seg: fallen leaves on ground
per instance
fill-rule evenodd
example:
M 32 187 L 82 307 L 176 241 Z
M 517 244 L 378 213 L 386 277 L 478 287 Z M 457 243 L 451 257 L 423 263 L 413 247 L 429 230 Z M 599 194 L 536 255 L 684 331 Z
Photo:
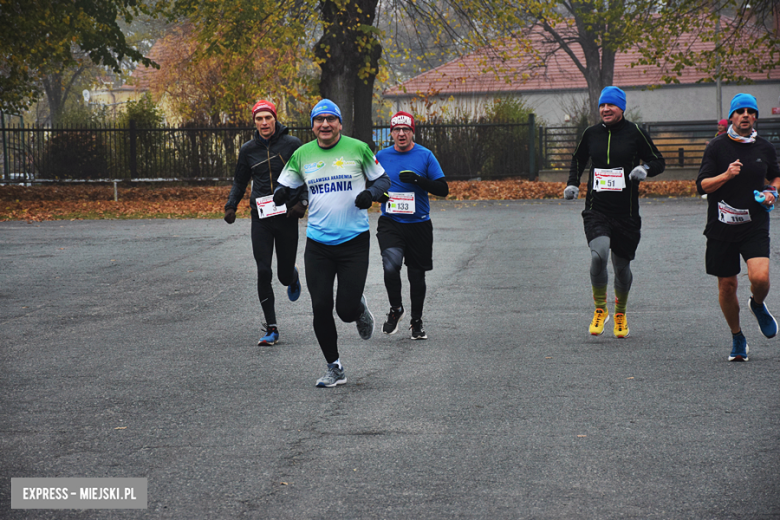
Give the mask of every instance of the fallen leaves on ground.
M 113 185 L 72 185 L 0 186 L 0 221 L 18 220 L 31 221 L 61 220 L 165 218 L 223 218 L 225 205 L 231 186 L 124 186 L 120 184 L 118 190 L 118 201 L 114 201 Z M 566 183 L 544 182 L 521 180 L 502 180 L 498 181 L 451 181 L 448 200 L 498 200 L 561 199 Z M 640 183 L 640 197 L 696 197 L 695 181 L 655 181 Z M 249 218 L 248 191 L 237 213 L 238 218 Z M 580 184 L 580 195 L 584 197 L 586 185 Z

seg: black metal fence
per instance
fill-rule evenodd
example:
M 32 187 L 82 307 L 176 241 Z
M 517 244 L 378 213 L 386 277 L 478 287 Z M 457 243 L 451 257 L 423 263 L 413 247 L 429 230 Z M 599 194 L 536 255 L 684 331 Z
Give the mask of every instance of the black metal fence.
M 2 127 L 2 174 L 0 182 L 45 182 L 113 180 L 231 180 L 241 144 L 252 138 L 254 127 L 198 128 L 194 127 L 142 129 L 131 123 L 129 127 L 49 128 L 22 125 Z M 512 178 L 536 178 L 539 169 L 569 169 L 572 154 L 580 137 L 573 126 L 536 127 L 532 115 L 527 123 L 506 123 L 420 124 L 416 126 L 415 141 L 433 150 L 448 178 L 452 180 Z M 707 143 L 716 134 L 712 121 L 643 124 L 667 160 L 667 166 L 697 167 Z M 780 119 L 762 119 L 758 124 L 759 134 L 780 148 Z M 372 136 L 378 150 L 391 145 L 389 124 L 376 124 Z M 314 138 L 310 127 L 290 127 L 290 133 L 307 142 Z
M 706 144 L 716 135 L 716 126 L 713 121 L 695 121 L 693 122 L 662 122 L 644 123 L 639 126 L 647 131 L 665 158 L 667 167 L 697 168 L 700 164 Z M 556 127 L 543 127 L 539 129 L 542 160 L 541 169 L 566 169 L 570 167 L 572 155 L 581 137 L 573 126 L 560 126 Z M 764 119 L 757 121 L 756 128 L 760 136 L 772 142 L 780 156 L 780 119 Z
M 197 128 L 193 127 L 144 129 L 138 128 L 131 122 L 130 127 L 52 128 L 29 126 L 12 126 L 2 129 L 3 172 L 0 182 L 92 181 L 103 180 L 231 180 L 241 145 L 252 138 L 254 127 Z M 532 123 L 421 124 L 416 127 L 416 142 L 430 148 L 440 161 L 449 179 L 518 177 L 536 176 L 534 164 L 539 164 L 529 134 Z M 392 145 L 388 124 L 377 124 L 374 129 L 373 138 L 378 149 Z M 310 127 L 289 127 L 290 133 L 307 142 L 314 138 Z

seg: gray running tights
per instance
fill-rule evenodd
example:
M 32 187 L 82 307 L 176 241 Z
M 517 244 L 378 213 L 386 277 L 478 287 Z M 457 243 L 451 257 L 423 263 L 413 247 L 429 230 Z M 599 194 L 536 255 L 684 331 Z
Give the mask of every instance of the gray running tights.
M 606 236 L 601 236 L 592 240 L 589 244 L 591 250 L 592 260 L 590 270 L 591 284 L 596 287 L 602 287 L 608 285 L 607 259 L 610 252 L 610 237 Z M 615 290 L 624 293 L 629 292 L 633 278 L 630 266 L 630 261 L 611 253 L 612 262 L 615 275 Z

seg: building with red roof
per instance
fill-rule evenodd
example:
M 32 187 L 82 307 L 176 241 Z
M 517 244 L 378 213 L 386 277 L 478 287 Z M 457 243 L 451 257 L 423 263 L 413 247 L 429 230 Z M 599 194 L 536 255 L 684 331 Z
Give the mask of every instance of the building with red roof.
M 586 80 L 570 56 L 560 49 L 541 63 L 538 56 L 553 49 L 539 28 L 530 35 L 530 47 L 542 51 L 536 55 L 523 51 L 525 46 L 519 44 L 514 52 L 509 42 L 495 50 L 483 48 L 416 76 L 384 92 L 384 98 L 393 104 L 393 110 L 406 110 L 421 115 L 466 113 L 473 117 L 483 116 L 485 105 L 493 99 L 520 96 L 528 107 L 548 124 L 564 123 L 585 107 L 588 99 Z M 646 121 L 664 121 L 672 118 L 680 121 L 715 120 L 728 116 L 730 99 L 739 92 L 749 92 L 757 97 L 761 117 L 771 116 L 773 108 L 780 107 L 780 70 L 765 72 L 742 72 L 753 84 L 721 83 L 721 107 L 718 111 L 716 82 L 702 82 L 709 74 L 688 66 L 675 76 L 678 83 L 666 84 L 662 76 L 670 73 L 666 66 L 630 65 L 641 59 L 638 51 L 631 50 L 616 54 L 613 84 L 626 91 L 629 116 Z M 713 46 L 690 36 L 679 39 L 678 49 L 693 52 Z M 572 45 L 575 54 L 584 64 L 584 54 L 579 46 Z

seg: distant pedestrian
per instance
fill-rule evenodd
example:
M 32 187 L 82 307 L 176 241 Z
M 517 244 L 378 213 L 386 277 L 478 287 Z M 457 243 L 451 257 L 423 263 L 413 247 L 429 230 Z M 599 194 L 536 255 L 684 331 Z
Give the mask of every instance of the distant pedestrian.
M 717 124 L 717 130 L 716 137 L 723 134 L 727 132 L 729 125 L 729 123 L 727 119 L 721 119 Z
M 291 197 L 286 207 L 278 209 L 274 206 L 272 198 L 280 174 L 285 164 L 301 145 L 301 141 L 296 137 L 289 135 L 288 129 L 277 121 L 276 105 L 261 99 L 252 107 L 252 117 L 256 127 L 253 138 L 241 146 L 235 170 L 233 185 L 226 204 L 224 220 L 229 224 L 234 224 L 236 217 L 236 210 L 243 197 L 250 179 L 252 183 L 250 203 L 251 209 L 251 236 L 253 253 L 257 268 L 257 291 L 265 321 L 264 334 L 257 343 L 262 346 L 273 346 L 279 339 L 274 293 L 272 287 L 272 258 L 275 246 L 277 258 L 277 273 L 280 282 L 287 287 L 288 296 L 291 301 L 296 301 L 301 293 L 301 286 L 295 262 L 298 242 L 298 219 L 304 215 L 308 201 L 306 190 L 300 190 Z
M 777 334 L 777 323 L 764 302 L 770 289 L 769 275 L 770 253 L 769 218 L 768 209 L 775 204 L 780 183 L 780 171 L 774 146 L 758 135 L 754 127 L 759 115 L 756 99 L 751 94 L 739 93 L 732 99 L 729 116 L 731 123 L 726 133 L 714 138 L 705 150 L 696 183 L 699 193 L 708 195 L 707 223 L 704 232 L 707 238 L 706 255 L 706 273 L 717 277 L 720 307 L 732 334 L 732 349 L 728 361 L 748 361 L 749 347 L 740 325 L 737 291 L 741 255 L 746 264 L 751 293 L 747 303 L 758 322 L 759 328 L 764 336 L 771 338 Z

